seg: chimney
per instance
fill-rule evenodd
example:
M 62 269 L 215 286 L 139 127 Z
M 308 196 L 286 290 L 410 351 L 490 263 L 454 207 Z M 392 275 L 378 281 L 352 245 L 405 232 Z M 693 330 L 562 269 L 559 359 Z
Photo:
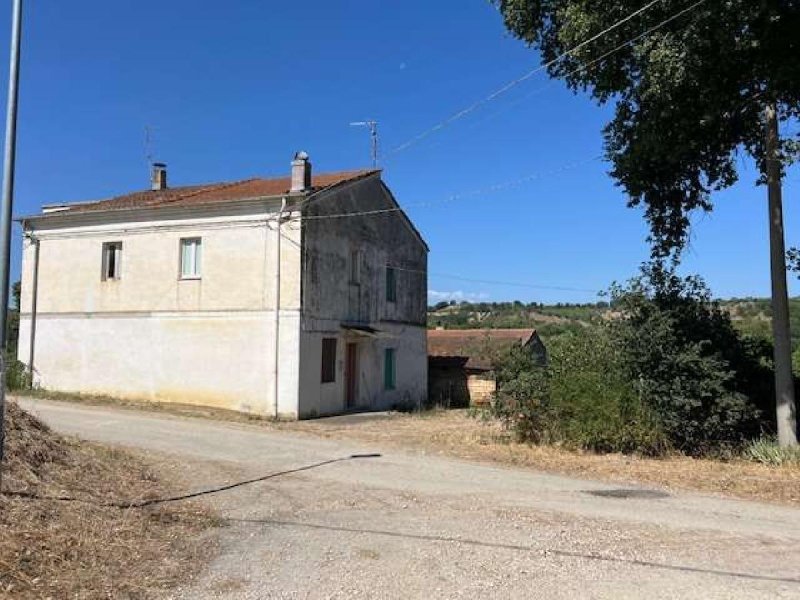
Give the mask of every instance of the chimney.
M 151 189 L 154 191 L 158 191 L 167 189 L 167 165 L 164 163 L 152 163 L 151 184 Z
M 305 192 L 311 190 L 311 172 L 312 166 L 309 160 L 309 155 L 305 152 L 301 151 L 296 153 L 294 159 L 291 164 L 291 187 L 290 192 L 295 193 Z

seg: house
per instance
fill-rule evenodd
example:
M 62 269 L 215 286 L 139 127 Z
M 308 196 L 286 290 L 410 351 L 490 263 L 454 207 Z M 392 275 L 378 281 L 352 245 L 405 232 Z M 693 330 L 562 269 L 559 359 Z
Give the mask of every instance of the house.
M 19 359 L 32 367 L 36 382 L 46 389 L 218 407 L 262 415 L 299 419 L 359 409 L 381 409 L 422 402 L 427 396 L 426 312 L 428 247 L 375 169 L 314 175 L 307 155 L 298 152 L 291 166 L 291 176 L 169 188 L 165 164 L 154 164 L 151 189 L 100 201 L 45 206 L 41 214 L 20 219 L 24 232 Z
M 546 348 L 535 329 L 480 329 L 452 330 L 436 329 L 428 331 L 429 377 L 429 403 L 436 405 L 459 407 L 489 404 L 496 389 L 496 382 L 493 370 L 493 360 L 500 353 L 517 344 L 529 351 L 543 365 L 547 360 Z

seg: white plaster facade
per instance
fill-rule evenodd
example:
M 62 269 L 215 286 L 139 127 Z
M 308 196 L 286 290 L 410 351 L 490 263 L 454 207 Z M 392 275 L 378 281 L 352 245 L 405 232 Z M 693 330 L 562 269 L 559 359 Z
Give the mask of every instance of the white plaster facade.
M 428 389 L 425 319 L 427 248 L 376 172 L 367 172 L 303 193 L 284 194 L 239 198 L 232 183 L 231 197 L 204 203 L 180 202 L 86 211 L 66 209 L 22 219 L 25 236 L 23 253 L 19 360 L 29 364 L 32 338 L 35 382 L 43 388 L 126 398 L 205 405 L 265 415 L 298 418 L 339 413 L 349 409 L 381 409 L 424 401 Z M 202 268 L 198 278 L 181 278 L 180 245 L 183 238 L 202 239 Z M 119 279 L 102 278 L 103 243 L 122 242 Z M 322 383 L 322 338 L 336 339 L 333 381 Z M 388 269 L 396 272 L 396 300 L 386 298 Z M 393 381 L 386 383 L 387 348 L 393 356 Z M 390 209 L 383 213 L 339 218 L 339 214 Z M 359 260 L 358 272 L 350 265 L 355 256 Z M 348 343 L 355 358 L 348 362 Z M 355 307 L 352 289 L 358 290 Z M 282 216 L 278 237 L 278 214 Z

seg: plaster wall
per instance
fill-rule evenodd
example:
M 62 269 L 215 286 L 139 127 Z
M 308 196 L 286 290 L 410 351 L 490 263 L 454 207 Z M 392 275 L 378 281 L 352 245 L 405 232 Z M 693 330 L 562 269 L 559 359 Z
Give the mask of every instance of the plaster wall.
M 275 283 L 277 248 L 275 206 L 261 205 L 236 214 L 179 216 L 173 219 L 131 218 L 123 223 L 72 223 L 33 227 L 29 233 L 40 241 L 35 366 L 37 384 L 49 389 L 213 406 L 261 414 L 275 413 L 274 377 Z M 298 415 L 298 370 L 300 311 L 300 225 L 296 221 L 283 223 L 281 245 L 281 296 L 279 368 L 279 413 L 290 417 Z M 29 354 L 34 243 L 26 238 L 23 251 L 22 298 L 19 359 L 27 363 Z M 180 279 L 180 238 L 202 238 L 202 270 L 200 279 Z M 103 242 L 122 241 L 121 278 L 104 281 L 101 276 Z

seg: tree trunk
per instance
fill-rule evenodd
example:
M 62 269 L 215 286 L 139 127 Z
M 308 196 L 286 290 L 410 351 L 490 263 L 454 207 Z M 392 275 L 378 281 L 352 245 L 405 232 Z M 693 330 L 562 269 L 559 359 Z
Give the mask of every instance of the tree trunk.
M 776 407 L 778 438 L 780 446 L 790 446 L 797 445 L 797 428 L 791 354 L 791 342 L 787 283 L 782 200 L 781 166 L 778 154 L 779 136 L 776 106 L 771 102 L 765 109 L 766 137 L 766 163 L 769 203 L 769 215 L 772 297 L 772 322 L 774 342 L 774 359 L 776 394 Z

